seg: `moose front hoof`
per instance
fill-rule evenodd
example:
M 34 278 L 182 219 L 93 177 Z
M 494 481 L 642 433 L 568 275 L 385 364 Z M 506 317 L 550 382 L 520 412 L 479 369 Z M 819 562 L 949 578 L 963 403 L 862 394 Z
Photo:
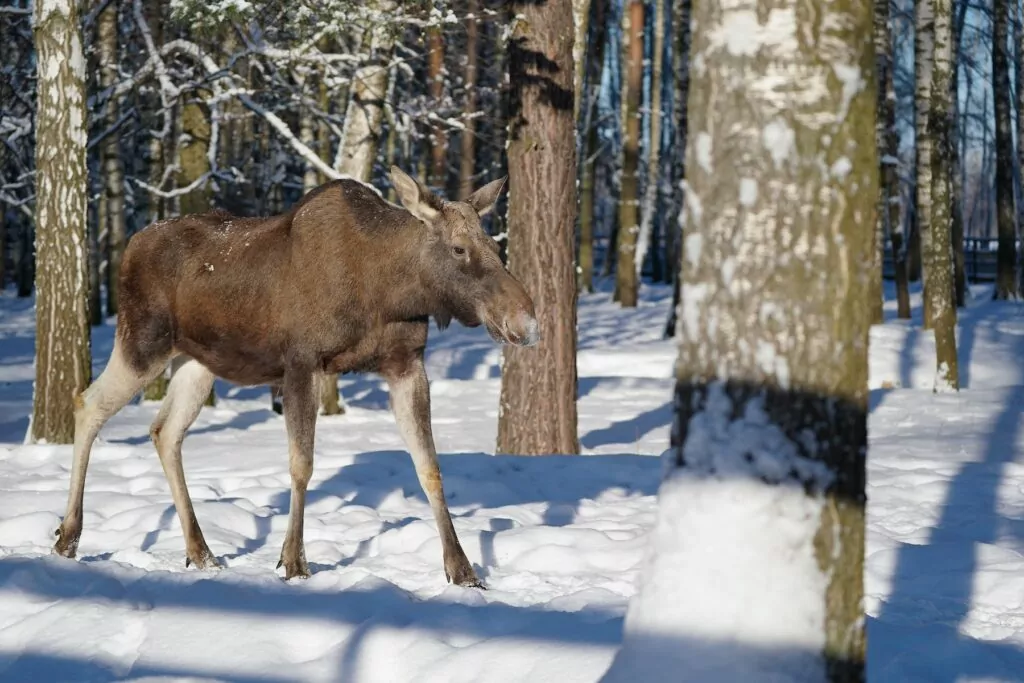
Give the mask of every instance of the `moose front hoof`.
M 194 567 L 198 570 L 215 569 L 222 568 L 219 562 L 208 548 L 203 549 L 195 552 L 187 552 L 185 563 L 186 568 Z
M 311 573 L 305 558 L 300 556 L 291 558 L 286 558 L 282 556 L 277 565 L 278 570 L 284 566 L 284 580 L 287 581 L 293 578 L 298 578 L 305 579 L 310 577 Z
M 452 572 L 446 570 L 446 577 L 450 583 L 460 586 L 470 588 L 478 588 L 486 591 L 486 586 L 482 583 L 470 566 L 464 566 Z
M 76 557 L 80 536 L 80 530 L 66 528 L 63 524 L 54 532 L 58 539 L 54 545 L 52 553 L 71 559 Z

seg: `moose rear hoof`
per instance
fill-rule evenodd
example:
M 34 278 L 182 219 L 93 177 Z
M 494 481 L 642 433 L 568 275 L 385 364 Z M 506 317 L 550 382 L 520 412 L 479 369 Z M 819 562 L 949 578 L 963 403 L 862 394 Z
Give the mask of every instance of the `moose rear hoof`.
M 311 573 L 305 558 L 306 557 L 300 556 L 286 559 L 283 555 L 276 566 L 279 569 L 284 566 L 284 580 L 287 581 L 293 578 L 305 579 L 310 577 Z
M 75 559 L 80 537 L 80 530 L 70 530 L 65 528 L 63 524 L 54 532 L 58 539 L 54 545 L 52 551 L 53 553 L 70 559 Z
M 460 586 L 470 588 L 477 588 L 482 590 L 486 590 L 486 586 L 482 583 L 473 570 L 468 566 L 460 568 L 453 572 L 446 571 L 446 577 L 450 583 Z
M 194 566 L 197 570 L 218 569 L 222 566 L 208 548 L 204 548 L 193 552 L 186 553 L 185 565 L 187 569 Z

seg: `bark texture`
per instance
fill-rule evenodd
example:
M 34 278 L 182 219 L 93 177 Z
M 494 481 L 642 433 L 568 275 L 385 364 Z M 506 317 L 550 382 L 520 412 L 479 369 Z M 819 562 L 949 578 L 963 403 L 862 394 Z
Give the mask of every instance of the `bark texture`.
M 740 480 L 795 492 L 820 515 L 817 532 L 808 531 L 806 556 L 785 561 L 812 563 L 821 579 L 806 586 L 808 600 L 821 601 L 821 668 L 831 681 L 864 680 L 863 570 L 870 266 L 878 186 L 878 159 L 874 142 L 876 102 L 872 4 L 866 0 L 840 0 L 807 12 L 798 0 L 775 2 L 769 10 L 754 0 L 737 0 L 725 12 L 717 2 L 695 3 L 687 153 L 686 232 L 684 243 L 673 449 L 680 476 L 698 477 L 709 486 Z M 717 605 L 716 590 L 728 603 L 733 586 L 699 585 L 690 589 L 702 596 L 695 605 Z M 739 22 L 774 27 L 736 40 L 724 39 Z M 770 608 L 750 603 L 749 612 L 770 620 Z M 679 528 L 706 520 L 699 512 Z M 750 566 L 750 581 L 762 575 L 759 567 Z
M 933 4 L 934 26 L 934 46 L 930 111 L 926 133 L 934 145 L 932 152 L 932 214 L 929 230 L 922 233 L 922 255 L 924 264 L 925 293 L 928 298 L 937 349 L 936 391 L 957 390 L 959 386 L 955 331 L 956 325 L 952 254 L 952 157 L 954 152 L 950 116 L 951 81 L 953 72 L 952 55 L 952 11 L 951 0 L 930 0 Z
M 115 132 L 105 138 L 102 145 L 102 157 L 104 190 L 103 203 L 105 207 L 106 225 L 100 224 L 100 236 L 105 236 L 109 255 L 105 270 L 107 293 L 107 315 L 117 315 L 119 302 L 118 276 L 127 238 L 124 193 L 124 165 L 120 151 L 120 135 Z M 116 0 L 109 3 L 98 18 L 99 57 L 102 89 L 113 88 L 118 79 L 118 4 Z M 103 116 L 107 127 L 114 127 L 120 115 L 120 98 L 115 96 L 110 98 L 104 105 Z
M 583 128 L 584 136 L 582 148 L 579 217 L 580 230 L 578 256 L 578 288 L 583 292 L 593 292 L 594 252 L 593 248 L 594 230 L 594 197 L 598 140 L 596 118 L 598 110 L 596 97 L 605 54 L 606 32 L 605 18 L 609 0 L 595 0 L 590 4 L 593 15 L 588 34 L 590 45 L 586 52 L 585 78 L 588 88 L 579 95 L 586 100 L 577 106 L 583 107 L 584 117 Z
M 664 37 L 664 2 L 657 1 L 655 6 L 653 58 L 651 68 L 650 139 L 650 149 L 647 162 L 647 175 L 635 261 L 636 274 L 639 283 L 643 265 L 652 242 L 652 237 L 656 238 L 654 227 L 658 210 L 658 198 L 660 162 L 660 145 L 662 109 L 661 102 L 661 89 Z M 661 273 L 656 272 L 654 276 L 657 282 Z M 657 271 L 657 259 L 655 254 L 655 266 Z
M 624 308 L 637 306 L 639 283 L 635 264 L 639 226 L 639 184 L 638 180 L 641 94 L 643 67 L 644 5 L 642 0 L 631 0 L 623 13 L 623 29 L 622 33 L 624 74 L 622 79 L 623 143 L 618 235 L 615 297 Z
M 932 209 L 932 155 L 934 143 L 928 128 L 931 106 L 931 96 L 934 43 L 934 13 L 932 0 L 921 0 L 914 3 L 915 21 L 915 147 L 916 154 L 915 167 L 915 202 L 916 234 L 922 260 L 927 247 L 925 243 L 930 232 Z M 926 291 L 923 304 L 923 322 L 925 329 L 931 329 L 931 302 Z
M 467 0 L 467 5 L 464 84 L 465 82 L 464 110 L 467 115 L 460 137 L 460 163 L 459 186 L 457 196 L 458 200 L 464 200 L 471 195 L 475 187 L 476 159 L 476 118 L 471 115 L 477 111 L 478 51 L 479 35 L 479 0 Z
M 675 336 L 677 325 L 681 283 L 681 252 L 685 215 L 683 211 L 685 196 L 682 185 L 685 174 L 685 155 L 688 142 L 688 102 L 690 69 L 692 0 L 677 0 L 674 4 L 673 25 L 676 38 L 674 57 L 674 79 L 675 129 L 672 179 L 677 191 L 676 195 L 679 199 L 674 203 L 667 234 L 671 239 L 667 239 L 671 277 L 673 288 L 673 297 L 665 332 L 666 337 Z
M 1010 58 L 1008 45 L 1010 13 L 1010 0 L 994 0 L 993 49 L 993 92 L 995 111 L 995 146 L 996 158 L 995 193 L 998 233 L 997 274 L 994 299 L 1010 299 L 1017 297 L 1016 254 L 1016 235 L 1014 199 L 1013 146 L 1011 120 Z
M 576 355 L 576 294 L 573 249 L 576 212 L 576 154 L 573 115 L 573 20 L 571 0 L 550 0 L 545 3 L 513 2 L 512 15 L 518 17 L 512 28 L 509 46 L 510 121 L 509 126 L 508 267 L 532 295 L 543 339 L 536 347 L 504 349 L 497 446 L 497 452 L 530 455 L 579 453 L 576 406 L 577 386 Z
M 38 94 L 36 118 L 36 301 L 37 331 L 31 441 L 70 444 L 74 437 L 74 401 L 91 379 L 90 330 L 87 315 L 87 259 L 86 226 L 87 199 L 85 67 L 77 3 L 69 0 L 39 0 L 35 5 L 35 41 L 38 69 Z
M 444 58 L 444 35 L 440 27 L 430 27 L 428 31 L 428 91 L 435 110 L 442 107 L 445 81 Z M 443 124 L 434 122 L 431 129 L 431 160 L 428 180 L 428 184 L 443 193 L 446 189 L 447 169 L 447 147 L 448 143 L 447 132 Z

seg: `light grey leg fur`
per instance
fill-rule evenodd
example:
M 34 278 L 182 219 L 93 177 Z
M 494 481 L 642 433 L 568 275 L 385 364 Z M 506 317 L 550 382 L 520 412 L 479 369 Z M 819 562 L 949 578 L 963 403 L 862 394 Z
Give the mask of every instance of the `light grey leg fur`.
M 85 481 L 92 445 L 103 425 L 132 399 L 163 368 L 166 361 L 156 364 L 150 373 L 141 376 L 130 368 L 123 354 L 119 340 L 115 340 L 113 351 L 103 372 L 84 392 L 75 398 L 75 434 L 71 477 L 66 512 L 61 524 L 56 533 L 58 538 L 52 551 L 70 559 L 76 556 L 82 528 L 83 504 Z
M 285 568 L 285 579 L 310 576 L 304 550 L 303 531 L 305 496 L 312 473 L 316 418 L 318 409 L 318 383 L 313 374 L 300 371 L 290 371 L 286 375 L 283 385 L 284 413 L 289 443 L 289 466 L 292 484 L 290 504 L 289 523 L 278 566 Z
M 429 389 L 425 369 L 421 357 L 409 365 L 404 372 L 387 378 L 392 407 L 399 430 L 413 460 L 419 481 L 431 507 L 442 543 L 444 568 L 448 580 L 458 585 L 484 588 L 471 566 L 458 540 L 446 502 L 432 434 Z
M 181 447 L 187 430 L 196 419 L 214 383 L 214 375 L 197 361 L 186 356 L 179 356 L 172 364 L 172 377 L 164 400 L 158 414 L 151 427 L 150 434 L 158 452 L 161 464 L 168 482 L 184 536 L 186 551 L 186 567 L 192 564 L 201 569 L 219 566 L 209 549 L 197 522 L 183 472 Z

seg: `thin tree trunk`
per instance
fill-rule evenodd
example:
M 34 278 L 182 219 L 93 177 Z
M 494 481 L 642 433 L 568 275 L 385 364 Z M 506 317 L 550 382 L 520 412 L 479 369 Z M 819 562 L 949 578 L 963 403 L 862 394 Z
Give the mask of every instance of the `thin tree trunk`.
M 582 168 L 581 179 L 579 224 L 580 228 L 577 267 L 578 272 L 577 285 L 581 292 L 593 292 L 594 258 L 594 228 L 595 214 L 594 209 L 597 151 L 599 142 L 597 121 L 598 105 L 596 94 L 600 86 L 599 81 L 603 68 L 606 39 L 606 25 L 605 20 L 608 0 L 596 0 L 590 4 L 593 16 L 588 37 L 591 43 L 586 53 L 586 88 L 581 95 L 586 101 L 579 104 L 586 107 L 583 126 L 585 134 L 581 161 Z
M 683 234 L 685 193 L 681 187 L 685 171 L 685 151 L 688 144 L 688 120 L 689 70 L 691 34 L 691 0 L 675 0 L 673 20 L 674 33 L 677 37 L 674 56 L 674 75 L 675 133 L 672 177 L 678 199 L 673 202 L 669 225 L 671 240 L 665 240 L 669 246 L 669 259 L 673 291 L 673 299 L 665 331 L 665 337 L 675 337 L 681 294 L 682 242 Z
M 952 13 L 951 0 L 919 0 L 933 3 L 934 21 L 934 54 L 932 76 L 931 103 L 926 134 L 933 144 L 932 165 L 932 214 L 929 230 L 922 235 L 926 295 L 929 299 L 936 344 L 937 357 L 935 391 L 959 390 L 959 378 L 955 332 L 956 324 L 956 307 L 954 297 L 952 251 L 952 157 L 955 152 L 951 137 L 950 105 L 952 72 Z
M 435 110 L 440 109 L 443 103 L 445 71 L 444 66 L 444 34 L 440 27 L 435 26 L 427 29 L 428 39 L 428 90 L 431 102 Z M 430 165 L 428 179 L 429 185 L 444 193 L 447 185 L 447 132 L 443 124 L 434 122 L 431 129 Z
M 35 4 L 34 28 L 38 77 L 36 121 L 36 240 L 37 270 L 35 378 L 31 427 L 31 442 L 72 443 L 74 436 L 74 404 L 91 379 L 91 343 L 87 312 L 87 246 L 86 224 L 88 180 L 86 158 L 87 145 L 85 67 L 77 3 L 70 0 L 51 0 Z
M 874 0 L 874 41 L 877 84 L 877 109 L 875 137 L 880 165 L 878 205 L 876 209 L 872 249 L 872 264 L 869 281 L 868 298 L 871 324 L 880 324 L 884 321 L 883 258 L 886 230 L 886 224 L 889 219 L 890 184 L 897 160 L 890 155 L 888 147 L 890 122 L 887 114 L 889 90 L 892 86 L 892 49 L 889 25 L 889 0 Z
M 635 265 L 639 227 L 639 183 L 638 175 L 640 124 L 640 107 L 643 66 L 644 0 L 631 0 L 623 13 L 623 58 L 625 73 L 623 81 L 623 156 L 619 205 L 619 227 L 617 245 L 617 257 L 615 298 L 624 307 L 628 308 L 637 306 L 639 281 Z
M 460 134 L 460 169 L 458 199 L 465 200 L 474 190 L 476 167 L 476 129 L 474 113 L 477 109 L 478 55 L 479 0 L 467 0 L 466 37 L 466 60 L 464 76 L 465 88 L 464 110 L 467 116 Z
M 915 88 L 916 200 L 916 226 L 922 257 L 928 249 L 926 242 L 930 236 L 932 207 L 932 162 L 933 142 L 928 124 L 930 120 L 932 77 L 934 46 L 934 20 L 932 0 L 921 0 L 914 3 L 915 17 Z M 923 323 L 925 330 L 932 327 L 930 296 L 926 291 L 923 297 Z
M 580 453 L 577 431 L 576 292 L 573 258 L 577 170 L 573 112 L 573 17 L 571 0 L 551 0 L 541 5 L 530 0 L 512 3 L 512 11 L 523 19 L 515 24 L 509 44 L 510 111 L 508 159 L 510 189 L 508 267 L 532 295 L 543 340 L 535 348 L 504 347 L 498 426 L 497 452 L 530 455 Z M 532 56 L 544 54 L 544 62 Z
M 575 124 L 579 126 L 584 89 L 584 77 L 587 64 L 587 42 L 590 14 L 591 0 L 573 0 L 573 13 L 574 35 L 573 51 L 574 73 L 574 100 L 573 119 Z M 581 146 L 577 145 L 578 153 Z
M 107 315 L 117 315 L 119 303 L 118 276 L 127 238 L 124 194 L 124 166 L 120 151 L 120 134 L 112 133 L 107 136 L 102 145 L 106 224 L 101 227 L 100 234 L 106 233 L 109 256 L 105 271 L 107 290 Z M 112 87 L 118 79 L 118 1 L 112 0 L 100 15 L 98 20 L 101 84 L 104 90 Z M 103 106 L 106 126 L 114 126 L 120 115 L 120 98 L 113 97 Z
M 773 1 L 770 11 L 755 0 L 731 0 L 725 13 L 720 2 L 696 3 L 692 78 L 682 302 L 671 449 L 673 464 L 661 484 L 653 547 L 627 614 L 622 646 L 603 682 L 612 683 L 666 679 L 666 672 L 700 672 L 693 678 L 710 681 L 790 680 L 864 681 L 865 655 L 863 576 L 869 315 L 867 293 L 879 169 L 873 132 L 876 104 L 871 2 L 865 0 L 815 4 L 813 13 L 799 0 Z M 736 16 L 756 21 L 762 10 L 772 17 L 772 30 L 742 35 L 730 32 Z M 834 76 L 834 64 L 845 64 L 865 85 L 853 92 Z M 779 606 L 786 611 L 786 640 L 798 648 L 765 646 L 779 637 Z M 730 625 L 708 632 L 707 623 Z M 787 257 L 797 249 L 799 264 Z
M 636 278 L 640 281 L 644 261 L 651 246 L 658 197 L 660 162 L 659 157 L 662 116 L 661 89 L 664 36 L 664 3 L 660 0 L 656 0 L 655 5 L 653 60 L 651 75 L 650 146 L 647 169 L 648 174 L 643 203 L 642 219 L 639 231 L 635 258 Z M 659 279 L 655 274 L 655 281 Z
M 951 204 L 952 218 L 951 222 L 954 277 L 953 281 L 955 305 L 960 308 L 966 306 L 966 286 L 964 240 L 964 204 L 963 171 L 964 160 L 960 151 L 966 147 L 960 144 L 961 134 L 959 106 L 959 80 L 962 38 L 968 4 L 967 0 L 958 0 L 954 5 L 956 12 L 953 26 L 952 67 L 952 77 L 949 82 L 950 90 L 949 99 L 950 153 L 952 162 L 951 173 Z
M 1017 214 L 1018 222 L 1018 233 L 1021 243 L 1021 252 L 1018 256 L 1019 279 L 1018 286 L 1019 295 L 1024 298 L 1024 6 L 1018 6 L 1018 13 L 1014 36 L 1014 40 L 1016 48 L 1016 67 L 1017 121 L 1018 167 L 1019 173 Z
M 995 140 L 996 162 L 995 194 L 997 211 L 998 231 L 997 275 L 994 299 L 1008 299 L 1017 297 L 1016 250 L 1016 218 L 1014 206 L 1013 146 L 1011 120 L 1009 59 L 1008 49 L 1010 0 L 994 0 L 993 49 L 993 93 L 995 108 Z
M 393 46 L 392 39 L 388 33 L 379 33 L 374 36 L 371 50 L 375 55 L 374 60 L 361 66 L 355 73 L 349 97 L 337 162 L 337 171 L 361 181 L 369 182 L 380 139 L 388 88 L 389 72 L 386 65 Z M 321 383 L 321 408 L 324 415 L 341 414 L 346 410 L 338 392 L 338 375 L 328 374 Z M 384 14 L 395 6 L 392 2 L 382 0 L 372 4 Z

